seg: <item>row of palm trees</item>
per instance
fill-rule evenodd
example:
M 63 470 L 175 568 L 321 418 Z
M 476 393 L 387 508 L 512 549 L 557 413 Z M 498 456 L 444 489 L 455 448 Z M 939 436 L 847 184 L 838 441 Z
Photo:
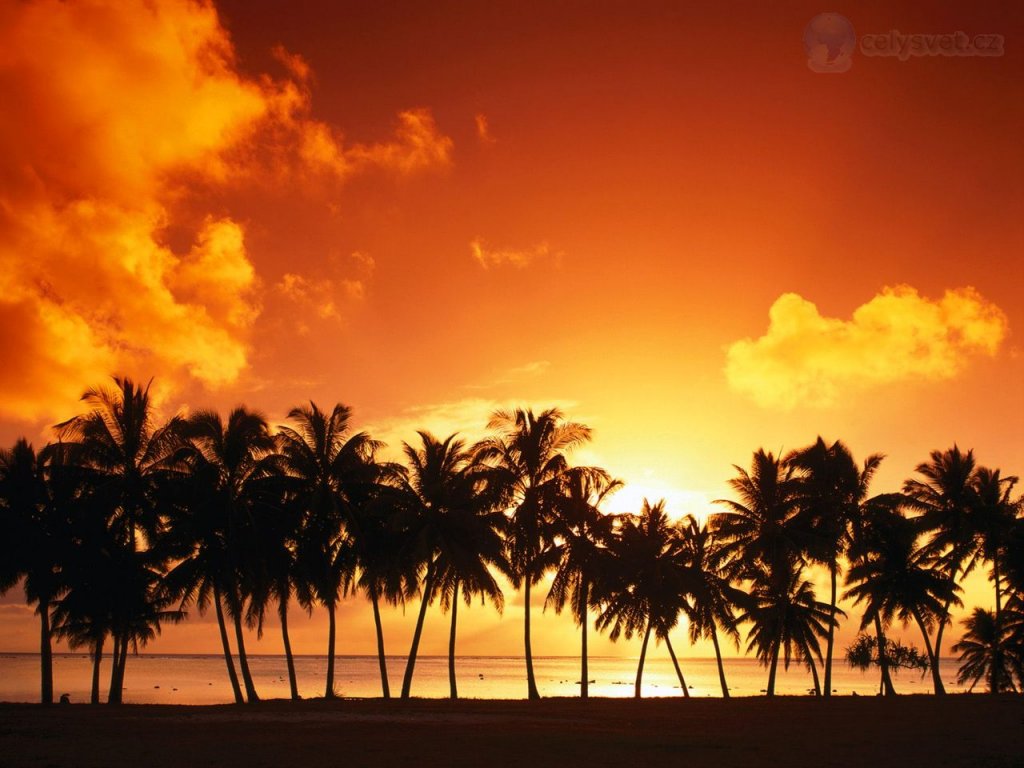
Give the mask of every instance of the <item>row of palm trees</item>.
M 715 649 L 723 697 L 729 695 L 720 648 L 723 637 L 738 646 L 745 627 L 748 647 L 768 669 L 767 695 L 774 695 L 778 665 L 805 664 L 820 695 L 831 695 L 840 582 L 860 614 L 861 635 L 846 655 L 852 664 L 879 668 L 881 693 L 893 695 L 893 671 L 914 664 L 930 669 L 936 694 L 944 691 L 939 665 L 942 641 L 966 573 L 988 565 L 995 591 L 995 612 L 977 608 L 965 621 L 960 679 L 973 685 L 983 678 L 992 692 L 1024 689 L 1024 521 L 1012 478 L 977 465 L 970 450 L 935 451 L 899 493 L 871 495 L 869 485 L 883 458 L 878 454 L 857 465 L 845 444 L 818 441 L 782 457 L 758 450 L 749 470 L 737 467 L 730 498 L 703 525 L 690 515 L 673 521 L 661 502 L 647 502 L 637 514 L 606 515 L 602 505 L 622 484 L 600 468 L 572 466 L 567 457 L 592 434 L 557 411 L 496 411 L 488 425 L 491 436 L 471 446 L 454 435 L 441 439 L 422 431 L 399 463 L 381 459 L 382 444 L 352 427 L 349 408 L 297 407 L 275 429 L 257 412 L 238 407 L 225 418 L 206 410 L 158 423 L 147 388 L 118 378 L 114 388 L 87 391 L 85 412 L 55 427 L 55 440 L 37 453 L 24 439 L 0 455 L 0 590 L 21 582 L 39 617 L 43 702 L 52 702 L 52 638 L 90 649 L 93 662 L 91 701 L 99 702 L 104 651 L 112 648 L 108 702 L 120 702 L 128 653 L 151 640 L 165 622 L 182 621 L 188 608 L 215 612 L 228 677 L 237 703 L 258 699 L 245 648 L 246 627 L 262 631 L 270 611 L 278 617 L 292 698 L 299 697 L 288 627 L 289 604 L 328 612 L 326 697 L 334 696 L 337 608 L 350 595 L 361 594 L 372 604 L 383 697 L 391 697 L 380 609 L 420 600 L 400 694 L 410 697 L 425 613 L 435 602 L 450 616 L 449 673 L 451 697 L 458 696 L 455 666 L 458 606 L 479 599 L 503 609 L 502 576 L 523 593 L 527 696 L 538 699 L 531 641 L 531 591 L 550 580 L 544 607 L 569 611 L 581 633 L 581 696 L 588 696 L 587 642 L 590 624 L 612 637 L 642 637 L 635 692 L 639 696 L 650 639 L 666 644 L 685 696 L 690 693 L 669 636 L 685 620 L 691 642 L 707 638 Z M 924 655 L 889 638 L 894 622 L 916 625 L 925 647 Z M 829 601 L 818 599 L 809 575 L 821 565 L 830 575 Z

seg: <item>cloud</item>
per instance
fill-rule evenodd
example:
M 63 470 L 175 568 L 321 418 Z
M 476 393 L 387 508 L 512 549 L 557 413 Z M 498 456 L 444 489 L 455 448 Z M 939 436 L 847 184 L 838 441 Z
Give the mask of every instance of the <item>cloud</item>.
M 475 115 L 474 120 L 478 138 L 481 144 L 493 144 L 497 141 L 490 132 L 489 123 L 487 116 L 481 113 Z
M 573 401 L 553 399 L 527 403 L 479 397 L 471 397 L 452 401 L 411 406 L 391 417 L 380 419 L 366 426 L 366 430 L 375 438 L 386 442 L 390 456 L 398 456 L 403 441 L 417 446 L 419 440 L 416 433 L 421 430 L 429 432 L 441 438 L 457 432 L 469 444 L 488 435 L 487 425 L 493 412 L 500 409 L 531 408 L 536 412 L 555 407 L 567 413 L 577 404 Z
M 361 252 L 353 252 L 349 258 L 349 269 L 345 270 L 344 266 L 337 265 L 338 275 L 329 277 L 305 276 L 294 273 L 285 273 L 275 287 L 279 293 L 305 311 L 299 313 L 302 318 L 310 310 L 321 320 L 341 321 L 344 307 L 363 300 L 375 268 L 373 257 Z M 297 323 L 300 332 L 309 332 L 309 327 L 301 318 Z M 339 275 L 343 269 L 347 272 L 346 276 Z
M 553 251 L 547 242 L 542 242 L 526 249 L 518 249 L 510 248 L 494 249 L 489 247 L 479 238 L 475 238 L 469 244 L 471 255 L 482 268 L 487 269 L 509 265 L 519 269 L 524 268 L 539 260 L 552 259 L 556 265 L 559 265 L 564 254 L 560 251 Z
M 929 300 L 907 285 L 886 289 L 855 310 L 850 320 L 823 317 L 813 303 L 792 292 L 779 297 L 769 311 L 769 329 L 761 338 L 739 340 L 728 347 L 725 371 L 730 387 L 765 407 L 788 409 L 801 405 L 828 407 L 848 393 L 903 380 L 946 380 L 958 375 L 975 355 L 994 356 L 1008 333 L 1008 321 L 1003 311 L 970 287 L 948 290 L 940 300 Z
M 0 291 L 0 415 L 31 419 L 66 417 L 83 389 L 115 372 L 158 379 L 167 389 L 190 378 L 214 388 L 233 382 L 248 367 L 251 329 L 261 309 L 263 291 L 246 240 L 245 226 L 219 204 L 215 216 L 186 210 L 195 190 L 229 192 L 253 181 L 320 175 L 340 183 L 356 172 L 381 171 L 405 174 L 450 164 L 452 142 L 439 133 L 428 109 L 400 112 L 393 136 L 380 142 L 347 144 L 338 130 L 312 117 L 311 70 L 301 56 L 277 49 L 284 77 L 248 77 L 238 72 L 233 45 L 211 4 L 181 0 L 69 3 L 40 0 L 0 6 L 0 139 Z M 358 277 L 340 289 L 356 294 L 365 287 Z M 166 232 L 188 232 L 170 245 Z M 295 275 L 295 285 L 321 278 Z

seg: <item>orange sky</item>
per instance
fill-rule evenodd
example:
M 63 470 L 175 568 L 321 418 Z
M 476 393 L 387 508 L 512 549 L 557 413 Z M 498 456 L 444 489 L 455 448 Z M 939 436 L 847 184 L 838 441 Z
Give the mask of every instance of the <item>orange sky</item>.
M 46 440 L 46 425 L 74 414 L 81 390 L 115 372 L 155 379 L 164 408 L 249 404 L 277 419 L 302 399 L 352 404 L 359 424 L 396 446 L 417 428 L 480 430 L 491 408 L 505 404 L 560 405 L 596 430 L 595 441 L 575 458 L 600 464 L 629 483 L 609 507 L 635 510 L 644 495 L 668 498 L 671 511 L 704 513 L 756 447 L 785 451 L 822 436 L 846 440 L 858 455 L 887 453 L 875 490 L 893 491 L 930 450 L 958 443 L 1005 472 L 1024 473 L 1024 368 L 1017 331 L 1024 326 L 1022 9 L 997 3 L 937 7 L 878 2 L 842 9 L 859 34 L 888 32 L 1003 34 L 1006 54 L 999 57 L 854 58 L 850 72 L 821 75 L 809 70 L 801 39 L 808 20 L 825 9 L 814 3 L 694 10 L 666 4 L 519 3 L 361 6 L 183 2 L 0 2 L 0 438 Z M 519 653 L 521 607 L 511 598 L 503 619 L 480 607 L 461 615 L 461 653 Z M 0 605 L 0 650 L 31 650 L 37 629 L 13 592 Z M 345 653 L 374 652 L 369 610 L 353 603 L 338 648 Z M 539 621 L 536 653 L 573 653 L 578 641 L 568 619 Z M 216 635 L 190 626 L 169 629 L 152 650 L 216 651 Z M 318 615 L 295 629 L 299 652 L 323 652 L 325 621 Z M 386 623 L 389 651 L 405 653 L 415 613 Z M 428 620 L 425 653 L 444 652 L 445 624 L 435 611 Z M 636 654 L 631 644 L 600 641 L 594 653 Z M 966 602 L 992 602 L 982 578 Z M 273 630 L 255 648 L 279 652 Z

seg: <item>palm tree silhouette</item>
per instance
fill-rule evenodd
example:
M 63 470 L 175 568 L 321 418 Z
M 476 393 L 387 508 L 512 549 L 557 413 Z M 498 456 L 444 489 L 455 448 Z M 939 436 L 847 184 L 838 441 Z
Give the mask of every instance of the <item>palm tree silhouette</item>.
M 202 613 L 212 599 L 217 613 L 223 651 L 236 703 L 242 700 L 223 621 L 222 598 L 226 602 L 234 627 L 239 663 L 247 699 L 251 702 L 259 700 L 248 664 L 243 628 L 246 592 L 252 595 L 257 558 L 255 519 L 255 484 L 261 460 L 275 447 L 265 419 L 259 414 L 240 407 L 232 410 L 225 423 L 215 411 L 198 411 L 181 424 L 180 430 L 189 443 L 178 452 L 178 458 L 187 468 L 189 491 L 184 504 L 176 506 L 171 514 L 169 544 L 178 562 L 168 574 L 166 581 L 171 593 L 186 603 L 195 602 Z
M 748 637 L 748 651 L 753 649 L 763 665 L 770 667 L 766 694 L 774 697 L 778 662 L 781 654 L 786 670 L 794 657 L 803 661 L 811 671 L 816 693 L 821 693 L 815 658 L 821 663 L 820 639 L 827 637 L 829 625 L 837 621 L 830 605 L 817 600 L 811 582 L 804 578 L 798 562 L 779 561 L 773 568 L 765 568 L 754 577 L 748 605 L 737 620 L 752 622 Z
M 564 488 L 554 522 L 557 543 L 552 553 L 557 559 L 557 566 L 545 605 L 553 605 L 557 614 L 570 602 L 574 620 L 581 629 L 581 698 L 589 698 L 588 639 L 589 608 L 598 604 L 594 588 L 610 557 L 608 547 L 614 536 L 615 517 L 601 512 L 600 505 L 623 485 L 621 481 L 613 479 L 601 469 L 589 467 L 568 469 L 563 478 Z
M 871 455 L 865 462 L 863 470 L 859 469 L 848 447 L 839 440 L 828 446 L 820 436 L 813 445 L 789 454 L 785 461 L 797 470 L 796 496 L 798 511 L 793 521 L 794 528 L 800 531 L 804 551 L 813 560 L 827 565 L 830 576 L 830 608 L 836 612 L 839 561 L 848 546 L 851 525 L 859 516 L 861 505 L 866 499 L 870 481 L 883 458 L 880 454 Z M 824 696 L 831 696 L 835 623 L 829 623 L 824 670 Z
M 990 693 L 995 694 L 1004 691 L 1014 691 L 1012 667 L 1005 652 L 1006 637 L 994 613 L 979 607 L 961 621 L 966 629 L 960 641 L 951 649 L 958 653 L 961 664 L 958 674 L 958 682 L 962 684 L 970 682 L 970 692 L 982 677 L 987 679 Z
M 933 534 L 926 548 L 927 554 L 943 564 L 952 596 L 958 579 L 969 572 L 976 563 L 977 545 L 976 538 L 977 532 L 972 523 L 971 509 L 975 503 L 975 480 L 977 468 L 972 449 L 964 453 L 956 445 L 945 451 L 932 451 L 928 462 L 920 463 L 915 470 L 923 479 L 908 479 L 902 488 L 916 509 L 922 513 L 921 524 Z M 952 603 L 948 603 L 936 615 L 937 628 L 934 646 L 934 663 L 938 664 L 941 657 L 941 643 Z M 940 672 L 936 668 L 932 674 L 936 693 L 945 693 Z
M 665 641 L 685 697 L 689 697 L 689 691 L 670 641 L 669 633 L 688 606 L 686 596 L 692 591 L 680 552 L 676 532 L 664 510 L 664 499 L 652 505 L 645 498 L 639 515 L 623 515 L 618 517 L 618 533 L 611 546 L 614 557 L 607 579 L 599 586 L 603 608 L 596 621 L 598 629 L 612 628 L 608 636 L 614 641 L 623 633 L 627 639 L 641 632 L 643 637 L 634 690 L 635 698 L 641 698 L 643 672 L 649 640 L 653 632 L 656 639 Z
M 352 433 L 349 423 L 351 412 L 348 407 L 337 403 L 329 414 L 311 402 L 308 407 L 293 408 L 288 415 L 289 424 L 279 428 L 279 447 L 285 471 L 297 481 L 297 498 L 304 515 L 297 543 L 297 570 L 300 575 L 296 585 L 299 601 L 310 611 L 315 600 L 327 608 L 329 620 L 325 697 L 334 698 L 336 627 L 336 609 L 343 592 L 351 586 L 356 567 L 355 553 L 347 536 L 346 525 L 349 486 L 365 481 L 379 445 L 365 433 Z
M 550 551 L 552 535 L 551 527 L 562 486 L 562 477 L 569 468 L 565 453 L 590 440 L 591 432 L 585 425 L 566 421 L 560 410 L 552 408 L 535 415 L 531 409 L 495 410 L 487 427 L 499 434 L 480 442 L 477 449 L 480 458 L 499 470 L 499 482 L 507 489 L 511 499 L 511 522 L 506 541 L 513 585 L 524 589 L 524 646 L 527 675 L 528 699 L 539 699 L 534 669 L 531 639 L 531 589 L 555 563 Z
M 90 410 L 55 427 L 67 456 L 89 476 L 91 505 L 105 515 L 114 538 L 131 553 L 140 552 L 140 546 L 156 540 L 160 532 L 161 518 L 158 507 L 162 489 L 174 480 L 173 462 L 175 450 L 180 444 L 182 418 L 175 416 L 163 425 L 157 425 L 148 387 L 137 386 L 131 379 L 114 377 L 115 389 L 94 388 L 87 390 L 82 399 Z M 128 622 L 115 620 L 112 625 L 113 653 L 113 674 L 109 698 L 113 704 L 121 701 L 128 646 L 135 641 L 121 633 L 130 631 Z M 131 562 L 129 568 L 143 567 L 141 563 Z
M 852 598 L 855 604 L 866 603 L 861 628 L 877 617 L 884 628 L 896 617 L 905 624 L 912 619 L 921 631 L 931 666 L 933 685 L 937 695 L 944 692 L 938 668 L 938 657 L 930 641 L 929 627 L 947 614 L 949 605 L 961 603 L 955 594 L 960 588 L 948 579 L 945 570 L 917 547 L 921 526 L 921 519 L 909 519 L 902 514 L 901 507 L 912 503 L 908 498 L 893 495 L 869 506 L 870 519 L 866 522 L 863 535 L 857 540 L 853 562 L 847 574 L 845 597 Z
M 0 450 L 0 543 L 3 550 L 0 557 L 0 594 L 5 593 L 23 578 L 26 598 L 29 604 L 35 603 L 40 622 L 41 702 L 46 705 L 53 702 L 52 634 L 50 623 L 52 604 L 61 591 L 60 559 L 67 537 L 65 509 L 50 496 L 47 473 L 60 471 L 59 467 L 46 467 L 45 454 L 38 457 L 31 444 L 22 437 L 10 449 Z
M 797 508 L 797 484 L 792 466 L 760 448 L 753 456 L 750 473 L 734 464 L 737 476 L 729 480 L 729 484 L 740 500 L 720 499 L 713 502 L 726 507 L 726 511 L 716 513 L 715 538 L 721 542 L 721 555 L 728 564 L 730 573 L 734 578 L 747 579 L 759 575 L 765 569 L 788 568 L 792 559 L 798 555 L 799 548 L 792 529 L 792 520 Z
M 701 526 L 692 515 L 686 515 L 676 526 L 680 552 L 688 574 L 687 583 L 690 590 L 689 605 L 686 611 L 689 621 L 689 632 L 691 643 L 695 643 L 701 638 L 711 639 L 715 650 L 722 695 L 725 699 L 730 696 L 726 680 L 717 629 L 722 628 L 738 648 L 739 638 L 735 609 L 745 603 L 748 595 L 733 585 L 722 549 L 714 537 L 715 522 L 706 522 Z

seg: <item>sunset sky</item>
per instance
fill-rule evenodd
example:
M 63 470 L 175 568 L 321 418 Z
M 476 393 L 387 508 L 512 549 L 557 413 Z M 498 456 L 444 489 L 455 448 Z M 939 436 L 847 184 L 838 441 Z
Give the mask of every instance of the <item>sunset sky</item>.
M 595 430 L 595 440 L 573 460 L 602 466 L 627 483 L 608 510 L 636 512 L 643 497 L 666 498 L 670 513 L 706 515 L 756 448 L 786 452 L 822 437 L 847 441 L 856 455 L 887 454 L 873 490 L 893 492 L 933 448 L 972 447 L 983 464 L 1024 473 L 1024 92 L 1024 7 L 1003 3 L 869 3 L 830 9 L 817 3 L 733 4 L 698 11 L 678 3 L 366 3 L 0 2 L 0 441 L 25 435 L 41 446 L 51 424 L 77 413 L 81 391 L 117 373 L 154 381 L 163 412 L 246 403 L 276 421 L 303 400 L 352 405 L 357 423 L 396 449 L 419 428 L 478 436 L 493 408 L 506 405 L 557 406 Z M 1003 56 L 869 57 L 855 51 L 849 72 L 820 74 L 808 68 L 803 31 L 813 16 L 832 9 L 847 16 L 859 36 L 889 32 L 1002 34 Z M 460 614 L 460 654 L 520 654 L 522 605 L 510 596 L 504 617 L 479 606 Z M 34 650 L 38 626 L 16 589 L 0 605 L 0 650 Z M 212 616 L 166 631 L 150 651 L 218 651 Z M 339 653 L 374 653 L 371 612 L 360 599 L 344 609 Z M 536 623 L 534 652 L 542 655 L 575 653 L 579 639 L 569 619 L 546 616 Z M 324 652 L 326 618 L 296 619 L 292 643 L 299 653 Z M 416 611 L 384 623 L 389 653 L 406 653 Z M 437 608 L 428 615 L 423 652 L 444 653 L 448 629 Z M 640 646 L 593 637 L 593 654 L 630 655 Z M 993 603 L 982 574 L 965 596 L 968 605 Z M 280 634 L 269 629 L 255 652 L 280 653 Z M 860 613 L 852 609 L 838 646 L 852 638 Z

